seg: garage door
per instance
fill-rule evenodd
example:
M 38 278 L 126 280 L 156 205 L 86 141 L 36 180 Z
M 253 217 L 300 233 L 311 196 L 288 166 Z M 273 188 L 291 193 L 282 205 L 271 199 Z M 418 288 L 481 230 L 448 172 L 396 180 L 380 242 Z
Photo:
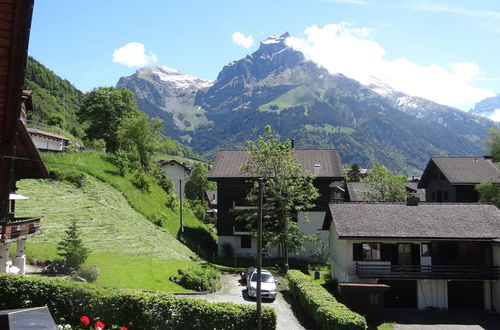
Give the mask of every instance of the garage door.
M 484 294 L 483 281 L 449 281 L 448 284 L 448 309 L 484 309 Z
M 417 308 L 417 280 L 380 280 L 379 283 L 390 285 L 390 289 L 384 292 L 385 306 L 383 307 L 390 308 Z

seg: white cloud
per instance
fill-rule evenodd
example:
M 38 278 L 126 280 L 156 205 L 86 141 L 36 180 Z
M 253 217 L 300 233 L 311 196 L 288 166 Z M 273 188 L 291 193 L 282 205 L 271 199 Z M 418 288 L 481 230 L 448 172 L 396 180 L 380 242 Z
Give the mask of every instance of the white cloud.
M 236 32 L 232 34 L 232 40 L 234 44 L 241 46 L 248 49 L 249 48 L 254 45 L 254 40 L 252 36 L 246 36 L 242 33 L 240 32 Z
M 138 66 L 144 66 L 151 63 L 157 62 L 157 55 L 150 52 L 147 55 L 144 44 L 136 42 L 131 42 L 119 48 L 114 51 L 112 61 L 123 65 L 131 67 Z
M 307 58 L 324 67 L 332 73 L 341 73 L 364 84 L 370 84 L 376 78 L 381 80 L 396 89 L 413 96 L 419 96 L 443 104 L 464 108 L 472 103 L 494 95 L 493 91 L 476 87 L 472 84 L 476 79 L 481 78 L 482 73 L 478 65 L 469 62 L 451 63 L 445 66 L 435 64 L 427 66 L 416 64 L 405 58 L 400 58 L 390 61 L 385 58 L 386 51 L 377 41 L 370 39 L 371 30 L 367 28 L 354 28 L 351 23 L 343 22 L 339 24 L 330 24 L 320 27 L 314 25 L 305 29 L 306 38 L 290 38 L 286 41 L 290 46 L 303 52 Z

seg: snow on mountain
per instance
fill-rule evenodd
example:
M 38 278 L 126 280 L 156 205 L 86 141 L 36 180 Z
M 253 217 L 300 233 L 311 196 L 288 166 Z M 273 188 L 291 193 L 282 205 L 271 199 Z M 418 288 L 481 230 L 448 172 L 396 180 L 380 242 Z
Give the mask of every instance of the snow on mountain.
M 486 117 L 496 122 L 500 122 L 500 94 L 495 95 L 497 96 L 487 98 L 475 104 L 474 108 L 470 110 L 470 113 Z
M 169 84 L 176 88 L 181 89 L 201 89 L 210 87 L 213 83 L 213 81 L 201 79 L 196 77 L 185 74 L 182 72 L 175 69 L 170 68 L 166 66 L 156 66 L 154 67 L 146 67 L 139 70 L 139 74 L 152 74 L 157 76 L 160 80 Z

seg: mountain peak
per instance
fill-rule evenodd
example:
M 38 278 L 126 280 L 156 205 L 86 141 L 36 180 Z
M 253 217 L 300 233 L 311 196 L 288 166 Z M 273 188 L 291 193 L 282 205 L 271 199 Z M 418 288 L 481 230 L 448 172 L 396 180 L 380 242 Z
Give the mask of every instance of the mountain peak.
M 152 75 L 158 77 L 156 78 L 165 83 L 170 84 L 175 87 L 180 89 L 195 88 L 197 89 L 202 88 L 206 88 L 212 85 L 214 83 L 211 81 L 202 79 L 192 76 L 186 74 L 178 70 L 162 65 L 157 65 L 159 66 L 145 67 L 138 70 L 136 74 L 150 76 Z
M 266 40 L 260 42 L 260 43 L 265 45 L 282 43 L 283 45 L 285 42 L 285 40 L 291 35 L 287 32 L 283 33 L 285 34 L 279 35 L 273 35 L 269 36 Z

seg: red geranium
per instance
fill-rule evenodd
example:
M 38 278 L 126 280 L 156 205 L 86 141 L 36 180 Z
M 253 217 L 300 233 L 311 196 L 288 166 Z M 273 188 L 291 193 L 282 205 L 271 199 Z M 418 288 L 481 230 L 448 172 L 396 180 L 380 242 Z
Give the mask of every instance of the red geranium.
M 80 322 L 86 327 L 90 324 L 90 320 L 88 316 L 84 315 L 80 318 Z
M 96 321 L 94 325 L 95 328 L 99 328 L 98 327 L 102 329 L 106 328 L 105 327 L 105 324 L 104 323 L 100 321 Z
M 128 328 L 126 327 L 120 327 L 119 330 L 128 330 Z

